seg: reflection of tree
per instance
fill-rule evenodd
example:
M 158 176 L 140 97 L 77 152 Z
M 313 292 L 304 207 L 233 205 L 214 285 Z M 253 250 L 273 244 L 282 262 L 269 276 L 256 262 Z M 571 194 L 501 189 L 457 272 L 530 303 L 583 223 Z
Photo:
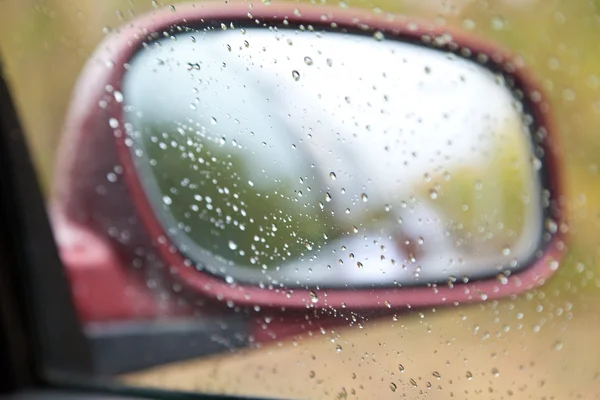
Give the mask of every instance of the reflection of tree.
M 268 157 L 267 153 L 253 152 L 232 145 L 206 132 L 196 132 L 171 125 L 149 127 L 143 136 L 145 151 L 157 180 L 160 196 L 168 196 L 168 201 L 164 205 L 177 223 L 177 229 L 203 248 L 241 266 L 272 267 L 314 255 L 328 242 L 356 230 L 355 226 L 385 235 L 397 235 L 411 224 L 398 224 L 396 213 L 386 211 L 387 205 L 369 201 L 368 206 L 346 216 L 335 202 L 322 202 L 326 187 L 313 176 L 311 194 L 292 172 L 279 171 L 275 164 L 272 171 L 263 171 L 256 157 Z M 529 155 L 515 134 L 495 136 L 493 150 L 488 162 L 455 167 L 446 174 L 434 175 L 427 185 L 415 184 L 415 196 L 441 218 L 440 222 L 465 251 L 491 254 L 516 244 L 522 236 L 529 207 L 523 199 L 527 195 L 534 201 Z M 430 198 L 432 187 L 436 192 L 436 200 Z M 415 232 L 404 232 L 410 237 Z
M 161 195 L 170 197 L 168 209 L 178 223 L 177 228 L 185 233 L 200 246 L 239 265 L 254 265 L 258 267 L 273 267 L 281 264 L 284 260 L 301 258 L 325 243 L 327 238 L 336 237 L 336 224 L 314 204 L 306 202 L 294 186 L 299 177 L 270 181 L 252 182 L 250 171 L 257 168 L 252 165 L 252 158 L 210 136 L 202 137 L 195 133 L 177 129 L 155 126 L 148 129 L 143 136 L 146 155 L 155 164 L 152 168 L 157 180 Z
M 500 252 L 504 249 L 516 245 L 521 239 L 532 210 L 537 211 L 539 207 L 531 202 L 538 200 L 537 188 L 532 183 L 533 176 L 530 154 L 518 131 L 509 131 L 508 134 L 494 136 L 491 155 L 487 163 L 476 162 L 471 165 L 457 166 L 447 173 L 434 176 L 428 185 L 421 185 L 421 196 L 427 196 L 431 190 L 436 190 L 437 198 L 431 201 L 448 223 L 449 229 L 459 243 L 467 249 L 487 254 Z

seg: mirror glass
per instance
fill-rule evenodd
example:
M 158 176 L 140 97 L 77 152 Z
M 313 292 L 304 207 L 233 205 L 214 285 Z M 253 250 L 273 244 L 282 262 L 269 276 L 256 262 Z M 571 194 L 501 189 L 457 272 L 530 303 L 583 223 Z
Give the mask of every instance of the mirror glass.
M 543 219 L 539 162 L 533 157 L 531 137 L 521 106 L 503 78 L 475 62 L 438 50 L 376 36 L 253 27 L 246 29 L 217 29 L 182 33 L 146 44 L 130 62 L 119 98 L 124 104 L 126 128 L 136 169 L 158 219 L 172 242 L 197 267 L 231 282 L 311 287 L 407 286 L 496 276 L 526 267 L 540 247 Z

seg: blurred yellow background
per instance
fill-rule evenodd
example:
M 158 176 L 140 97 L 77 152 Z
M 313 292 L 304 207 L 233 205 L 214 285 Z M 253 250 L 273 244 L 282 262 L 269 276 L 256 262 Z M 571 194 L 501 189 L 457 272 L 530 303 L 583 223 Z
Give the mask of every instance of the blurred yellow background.
M 519 53 L 536 72 L 550 96 L 563 149 L 566 192 L 563 201 L 569 219 L 569 252 L 555 278 L 540 289 L 518 297 L 495 302 L 444 309 L 415 311 L 395 318 L 370 319 L 360 328 L 355 326 L 280 345 L 188 363 L 128 378 L 134 383 L 195 390 L 317 398 L 394 398 L 471 398 L 600 399 L 600 263 L 600 9 L 600 2 L 587 0 L 420 0 L 394 1 L 348 0 L 328 3 L 333 6 L 358 7 L 417 16 L 460 27 L 499 42 Z M 85 60 L 106 34 L 134 16 L 162 5 L 150 0 L 0 0 L 0 53 L 22 117 L 45 190 L 50 187 L 54 157 L 73 84 Z

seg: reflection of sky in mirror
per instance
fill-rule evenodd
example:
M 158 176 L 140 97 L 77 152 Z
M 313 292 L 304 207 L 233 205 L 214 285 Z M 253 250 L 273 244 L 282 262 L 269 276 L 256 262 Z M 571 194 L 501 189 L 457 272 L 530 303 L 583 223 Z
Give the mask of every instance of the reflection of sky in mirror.
M 462 165 L 484 169 L 499 141 L 509 142 L 522 149 L 520 156 L 528 157 L 529 145 L 521 130 L 520 114 L 514 110 L 512 96 L 495 76 L 478 65 L 440 52 L 391 41 L 378 42 L 370 37 L 337 34 L 249 29 L 245 34 L 238 30 L 177 35 L 177 40 L 166 39 L 137 55 L 125 80 L 124 91 L 127 104 L 134 106 L 134 117 L 145 124 L 162 123 L 194 125 L 208 138 L 218 142 L 223 138 L 227 151 L 244 153 L 253 162 L 254 184 L 272 186 L 276 180 L 312 176 L 333 195 L 332 210 L 339 214 L 352 207 L 352 218 L 373 205 L 394 204 L 415 194 L 415 184 L 422 182 L 424 174 L 442 173 Z M 440 268 L 423 268 L 422 279 L 437 279 L 441 276 L 490 273 L 480 266 L 500 263 L 498 255 L 478 256 L 477 263 L 456 263 L 462 256 L 442 233 L 443 227 L 438 214 L 422 200 L 412 222 L 402 213 L 406 229 L 416 229 L 412 236 L 436 229 L 435 239 L 428 244 L 439 249 L 429 262 Z M 356 268 L 345 277 L 345 283 L 407 282 L 414 278 L 413 271 L 403 270 L 380 260 L 380 246 L 384 244 L 390 258 L 407 259 L 395 242 L 380 230 L 362 232 L 355 238 L 343 237 L 331 244 L 331 248 L 354 247 L 362 259 L 368 259 L 374 275 Z M 317 261 L 283 266 L 284 273 L 270 272 L 274 278 L 321 283 L 339 279 L 335 270 L 315 270 L 315 265 L 334 265 L 341 255 L 321 250 Z M 512 250 L 527 258 L 538 241 L 539 218 L 533 216 L 522 232 L 524 239 Z M 316 190 L 306 194 L 311 201 L 322 200 L 323 192 Z M 364 245 L 362 235 L 378 239 L 378 246 Z M 355 201 L 363 192 L 368 193 L 369 205 Z M 414 221 L 418 219 L 433 221 L 430 228 Z M 190 249 L 198 246 L 183 238 L 183 243 Z M 395 221 L 400 217 L 393 210 L 389 219 Z M 249 272 L 241 268 L 236 275 L 241 277 Z M 348 191 L 347 196 L 335 196 L 342 190 Z M 306 274 L 307 267 L 314 269 L 310 276 Z M 172 220 L 167 214 L 163 222 Z M 228 274 L 235 268 L 227 266 Z
M 185 121 L 189 118 L 211 128 L 215 135 L 239 140 L 251 132 L 260 137 L 240 142 L 249 149 L 262 152 L 263 141 L 269 146 L 312 146 L 323 167 L 348 171 L 348 165 L 341 165 L 327 153 L 361 149 L 359 156 L 383 157 L 386 161 L 360 166 L 372 169 L 364 175 L 378 175 L 396 167 L 411 175 L 418 176 L 444 164 L 445 160 L 472 162 L 473 155 L 485 157 L 490 148 L 489 134 L 502 135 L 502 128 L 520 125 L 519 116 L 514 110 L 511 96 L 487 70 L 462 59 L 446 60 L 449 56 L 416 46 L 383 46 L 370 37 L 325 33 L 318 39 L 317 33 L 278 33 L 249 29 L 244 35 L 241 30 L 177 35 L 177 42 L 168 39 L 161 41 L 162 48 L 143 51 L 136 58 L 137 62 L 156 67 L 136 70 L 135 82 L 145 82 L 143 90 L 128 92 L 128 101 L 145 114 L 144 118 L 159 121 Z M 287 152 L 275 152 L 276 162 L 283 169 L 288 165 Z M 293 71 L 299 72 L 299 81 L 294 80 Z M 289 136 L 282 134 L 282 126 Z

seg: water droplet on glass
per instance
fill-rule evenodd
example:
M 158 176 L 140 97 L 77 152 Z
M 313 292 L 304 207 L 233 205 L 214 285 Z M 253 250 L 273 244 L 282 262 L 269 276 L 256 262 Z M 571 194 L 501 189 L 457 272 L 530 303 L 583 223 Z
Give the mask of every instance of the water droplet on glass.
M 558 229 L 558 225 L 557 224 L 554 220 L 550 219 L 547 219 L 545 225 L 546 225 L 546 229 L 551 233 L 556 233 Z
M 337 344 L 339 345 L 336 345 L 336 350 L 338 353 L 342 351 L 343 350 L 341 345 Z
M 570 102 L 575 100 L 576 96 L 575 91 L 569 88 L 565 89 L 564 89 L 562 93 L 562 96 L 564 100 Z
M 466 377 L 469 381 L 470 380 L 474 377 L 473 376 L 472 372 L 468 371 L 466 373 Z
M 492 28 L 495 30 L 500 30 L 504 29 L 505 25 L 505 21 L 503 17 L 499 16 L 496 16 L 492 18 Z
M 313 65 L 313 61 L 311 57 L 305 56 L 304 58 L 304 62 L 309 66 Z
M 313 303 L 317 303 L 319 300 L 319 298 L 316 292 L 315 291 L 311 291 L 309 292 L 310 300 Z
M 466 29 L 471 30 L 475 29 L 476 25 L 476 24 L 473 20 L 469 19 L 465 19 L 464 21 L 463 19 L 463 27 Z
M 390 388 L 392 392 L 395 392 L 397 390 L 397 386 L 396 384 L 392 382 L 391 384 L 390 382 Z
M 376 31 L 373 36 L 377 41 L 381 41 L 385 39 L 384 34 L 380 31 Z
M 163 200 L 162 198 L 164 204 L 167 205 L 171 205 L 172 203 L 172 199 L 168 196 L 163 196 Z
M 293 70 L 292 72 L 292 76 L 295 81 L 299 81 L 300 77 L 300 73 L 296 70 Z
M 558 351 L 562 350 L 563 346 L 563 342 L 561 341 L 556 341 L 554 344 L 555 351 L 556 350 Z
M 212 117 L 211 118 L 211 125 L 217 125 L 217 123 L 218 123 L 216 118 Z
M 123 96 L 121 92 L 119 91 L 114 91 L 113 96 L 114 94 L 114 98 L 117 103 L 122 103 L 123 101 Z
M 329 175 L 330 179 L 332 180 L 336 180 L 336 178 L 337 178 L 335 173 L 334 172 L 330 172 Z
M 229 241 L 228 245 L 231 250 L 236 250 L 237 248 L 237 244 L 235 242 L 231 241 Z
M 363 202 L 367 202 L 368 201 L 368 197 L 366 193 L 362 193 L 361 195 L 361 199 Z
M 401 364 L 398 365 L 399 371 L 403 373 L 405 371 L 405 367 Z

